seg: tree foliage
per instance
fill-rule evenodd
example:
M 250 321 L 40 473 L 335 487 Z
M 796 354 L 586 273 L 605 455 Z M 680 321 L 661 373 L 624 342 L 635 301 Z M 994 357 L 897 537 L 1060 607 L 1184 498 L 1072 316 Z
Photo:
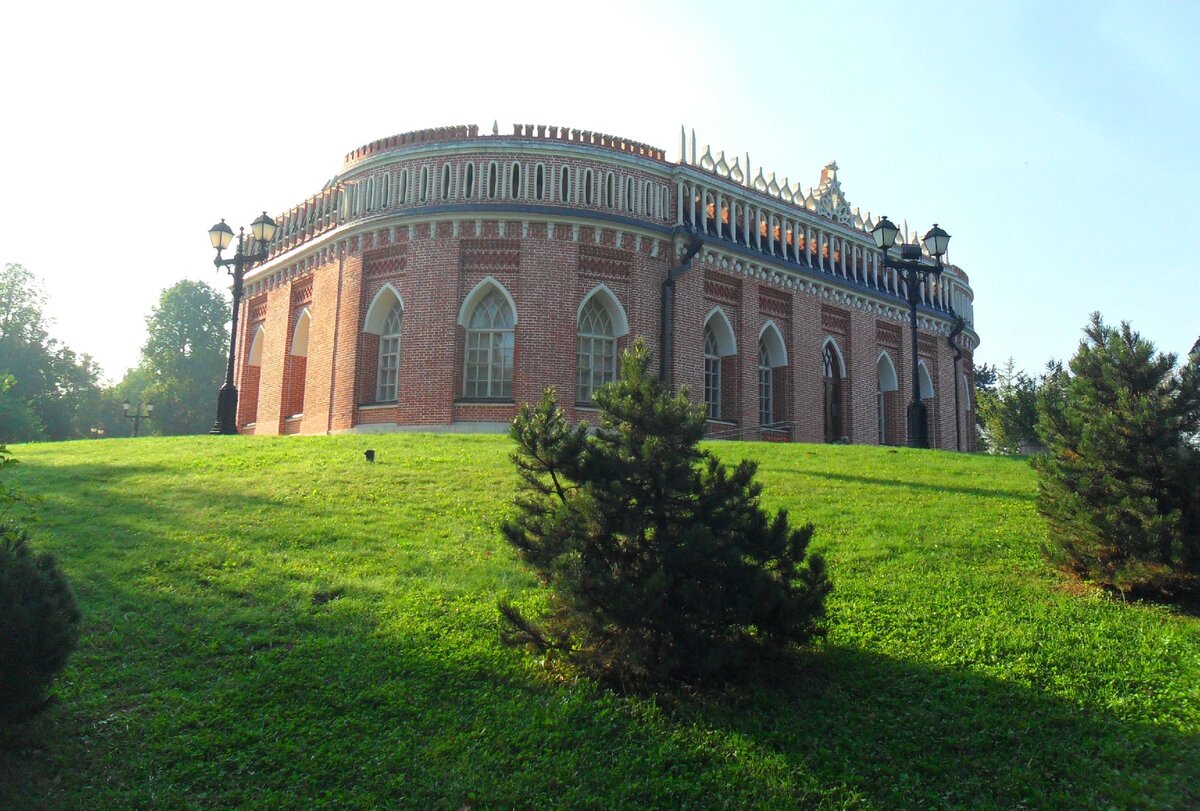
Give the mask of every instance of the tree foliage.
M 1011 358 L 1001 367 L 989 367 L 985 364 L 976 374 L 976 413 L 986 448 L 993 453 L 1012 454 L 1037 441 L 1037 394 L 1040 381 L 1015 368 L 1015 362 Z M 985 384 L 980 385 L 980 370 L 984 375 Z
M 586 424 L 570 428 L 550 389 L 537 406 L 523 405 L 511 429 L 519 451 L 513 455 L 522 483 L 514 515 L 502 524 L 502 534 L 548 587 L 549 613 L 533 620 L 511 605 L 501 605 L 509 642 L 527 645 L 584 673 L 631 689 L 675 682 L 719 682 L 747 674 L 753 664 L 782 654 L 822 632 L 825 599 L 830 587 L 821 556 L 807 552 L 813 526 L 792 528 L 784 510 L 771 517 L 760 506 L 755 462 L 744 461 L 730 471 L 697 444 L 705 431 L 705 414 L 682 394 L 672 397 L 649 371 L 650 353 L 640 340 L 623 356 L 620 378 L 595 394 L 603 415 L 597 432 L 589 434 Z
M 1039 397 L 1039 430 L 1049 448 L 1049 454 L 1034 460 L 1039 482 L 1037 506 L 1049 523 L 1051 541 L 1046 550 L 1053 561 L 1079 576 L 1125 591 L 1147 588 L 1167 591 L 1200 572 L 1200 450 L 1192 440 L 1200 428 L 1200 370 L 1195 357 L 1177 371 L 1175 355 L 1160 353 L 1125 322 L 1118 328 L 1107 326 L 1096 312 L 1085 330 L 1086 337 L 1066 370 L 1052 369 Z
M 146 319 L 148 337 L 143 347 L 140 368 L 136 375 L 128 375 L 121 385 L 127 388 L 127 397 L 136 390 L 141 401 L 155 403 L 154 418 L 146 427 L 160 434 L 192 434 L 205 432 L 211 427 L 215 413 L 217 393 L 224 380 L 229 342 L 228 320 L 230 307 L 223 293 L 203 282 L 183 280 L 162 292 L 158 303 Z
M 9 380 L 0 393 L 0 441 L 11 442 L 44 439 L 66 439 L 88 436 L 100 398 L 99 370 L 88 355 L 78 355 L 49 336 L 44 311 L 46 297 L 38 280 L 21 265 L 8 263 L 0 274 L 0 378 Z

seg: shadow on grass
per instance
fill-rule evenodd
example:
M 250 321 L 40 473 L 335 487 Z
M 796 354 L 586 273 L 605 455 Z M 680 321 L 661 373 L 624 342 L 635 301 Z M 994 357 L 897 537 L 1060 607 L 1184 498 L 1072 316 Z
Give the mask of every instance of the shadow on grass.
M 103 692 L 56 706 L 26 734 L 19 761 L 0 766 L 0 805 L 6 808 L 212 806 L 306 807 L 332 805 L 439 808 L 482 807 L 806 807 L 819 805 L 885 807 L 1195 807 L 1200 801 L 1200 751 L 1195 736 L 1114 717 L 968 672 L 941 670 L 848 649 L 824 650 L 791 684 L 773 689 L 747 688 L 677 702 L 622 698 L 581 685 L 551 685 L 522 670 L 512 652 L 498 648 L 493 628 L 458 622 L 449 608 L 412 617 L 419 634 L 389 630 L 376 609 L 382 596 L 359 588 L 338 599 L 263 607 L 254 618 L 232 618 L 221 600 L 190 599 L 132 590 L 113 597 L 142 606 L 130 629 L 152 642 L 112 652 L 108 664 L 95 663 L 88 677 L 104 682 Z
M 1009 500 L 1014 499 L 1031 502 L 1036 498 L 1033 493 L 992 488 L 969 487 L 953 484 L 937 484 L 915 481 L 906 481 L 874 477 L 835 473 L 810 469 L 793 469 L 772 467 L 767 469 L 771 474 L 784 474 L 802 477 L 828 479 L 872 486 L 890 487 L 911 490 L 927 491 L 943 495 L 953 493 L 971 496 Z
M 812 657 L 811 667 L 786 686 L 733 692 L 691 704 L 687 710 L 697 721 L 747 738 L 811 776 L 819 785 L 845 788 L 846 797 L 861 796 L 883 807 L 1049 807 L 1194 808 L 1200 806 L 1200 738 L 1169 727 L 1122 719 L 1106 711 L 1080 706 L 1037 690 L 965 670 L 937 668 L 854 649 L 832 648 Z

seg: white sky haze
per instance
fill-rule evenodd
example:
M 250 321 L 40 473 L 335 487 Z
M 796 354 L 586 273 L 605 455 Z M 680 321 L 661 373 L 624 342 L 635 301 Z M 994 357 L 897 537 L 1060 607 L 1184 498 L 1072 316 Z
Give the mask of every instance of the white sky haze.
M 1011 355 L 1028 372 L 1073 354 L 1089 312 L 1099 309 L 1109 321 L 1128 320 L 1163 350 L 1184 354 L 1200 334 L 1200 284 L 1194 248 L 1179 238 L 1192 233 L 1200 171 L 1200 3 L 997 2 L 992 4 L 751 2 L 267 3 L 14 3 L 3 15 L 3 121 L 0 125 L 0 262 L 19 262 L 45 281 L 52 335 L 78 352 L 92 354 L 114 381 L 138 361 L 146 317 L 162 289 L 185 277 L 228 285 L 213 267 L 206 230 L 222 216 L 236 229 L 265 209 L 273 216 L 308 197 L 339 170 L 345 153 L 376 138 L 416 129 L 455 124 L 553 124 L 606 132 L 661 146 L 675 160 L 681 123 L 727 156 L 750 154 L 753 165 L 808 188 L 832 158 L 851 205 L 926 229 L 936 220 L 952 234 L 949 258 L 968 272 L 976 295 L 977 361 L 1000 362 Z

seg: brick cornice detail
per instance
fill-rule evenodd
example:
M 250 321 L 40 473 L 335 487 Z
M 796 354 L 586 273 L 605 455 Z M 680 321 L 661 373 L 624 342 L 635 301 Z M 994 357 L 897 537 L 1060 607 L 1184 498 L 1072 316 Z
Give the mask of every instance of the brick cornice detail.
M 624 249 L 593 245 L 581 244 L 579 248 L 579 270 L 583 273 L 609 279 L 624 279 L 628 278 L 632 262 L 632 252 Z
M 520 268 L 521 239 L 499 238 L 465 238 L 460 241 L 461 266 L 463 270 L 488 271 L 516 271 Z

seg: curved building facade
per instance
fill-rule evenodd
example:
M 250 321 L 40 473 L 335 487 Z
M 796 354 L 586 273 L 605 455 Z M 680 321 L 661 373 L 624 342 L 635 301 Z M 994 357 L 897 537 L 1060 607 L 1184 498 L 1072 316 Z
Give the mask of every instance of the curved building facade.
M 883 266 L 870 236 L 873 218 L 849 207 L 832 162 L 808 192 L 705 149 L 681 135 L 679 161 L 668 160 L 663 149 L 603 134 L 541 125 L 515 125 L 511 135 L 464 126 L 419 131 L 375 141 L 347 155 L 342 171 L 314 196 L 281 215 L 265 262 L 247 276 L 238 326 L 239 430 L 259 434 L 402 430 L 504 430 L 521 402 L 538 400 L 542 387 L 552 384 L 572 419 L 595 419 L 592 394 L 615 375 L 619 353 L 636 335 L 645 337 L 664 376 L 707 407 L 711 437 L 905 444 L 905 407 L 911 395 L 907 302 L 901 281 Z M 973 450 L 972 353 L 978 342 L 967 275 L 951 264 L 938 282 L 921 289 L 918 348 L 921 392 L 929 407 L 932 446 Z M 967 326 L 953 333 L 956 314 Z

